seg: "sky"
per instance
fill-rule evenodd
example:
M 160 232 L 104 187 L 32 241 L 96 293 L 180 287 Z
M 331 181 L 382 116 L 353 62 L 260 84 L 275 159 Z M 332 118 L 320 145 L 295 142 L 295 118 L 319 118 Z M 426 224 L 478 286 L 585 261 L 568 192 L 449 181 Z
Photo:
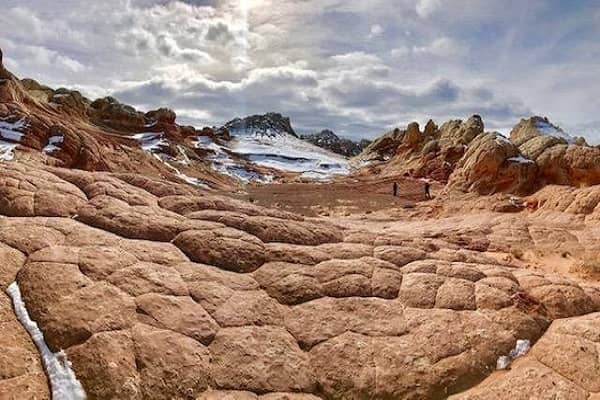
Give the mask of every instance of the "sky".
M 3 10 L 0 14 L 0 40 L 5 66 L 20 77 L 31 77 L 50 86 L 74 88 L 91 98 L 111 95 L 144 111 L 163 106 L 176 110 L 179 122 L 196 126 L 218 126 L 235 117 L 274 111 L 290 116 L 295 130 L 305 134 L 328 128 L 347 138 L 372 138 L 393 127 L 402 127 L 412 120 L 424 123 L 430 118 L 439 123 L 480 113 L 488 129 L 507 133 L 520 119 L 533 115 L 546 116 L 572 134 L 585 136 L 591 143 L 600 143 L 600 0 L 367 0 L 108 0 L 100 1 L 52 0 L 3 0 Z

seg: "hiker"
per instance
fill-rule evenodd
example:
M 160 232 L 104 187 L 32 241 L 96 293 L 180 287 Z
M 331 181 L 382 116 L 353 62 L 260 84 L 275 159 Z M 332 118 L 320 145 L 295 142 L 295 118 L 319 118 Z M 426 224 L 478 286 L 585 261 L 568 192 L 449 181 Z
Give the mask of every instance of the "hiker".
M 393 196 L 397 197 L 398 186 L 396 182 L 394 182 L 393 185 Z
M 432 199 L 432 197 L 430 191 L 430 185 L 429 181 L 426 181 L 425 184 L 424 189 L 427 199 Z

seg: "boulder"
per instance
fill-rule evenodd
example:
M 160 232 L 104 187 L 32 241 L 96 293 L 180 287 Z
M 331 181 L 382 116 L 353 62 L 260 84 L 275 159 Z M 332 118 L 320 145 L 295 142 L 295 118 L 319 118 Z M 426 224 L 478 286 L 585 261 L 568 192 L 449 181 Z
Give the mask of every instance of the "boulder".
M 174 111 L 170 109 L 166 108 L 159 108 L 161 109 L 153 110 L 148 112 L 144 114 L 146 121 L 150 124 L 154 123 L 167 124 L 174 124 L 176 119 L 176 115 Z
M 452 120 L 445 123 L 439 128 L 440 134 L 440 141 L 445 145 L 467 145 L 480 134 L 484 132 L 484 124 L 481 117 L 478 115 L 474 115 L 465 121 L 457 120 Z
M 419 124 L 416 122 L 412 122 L 408 124 L 408 125 L 403 138 L 402 145 L 413 149 L 417 148 L 423 138 L 420 131 Z
M 531 191 L 535 186 L 535 180 L 537 172 L 537 167 L 536 163 L 523 157 L 515 145 L 498 133 L 487 133 L 477 137 L 469 146 L 465 154 L 458 163 L 449 179 L 448 186 L 452 188 L 468 192 L 472 191 L 481 194 L 490 194 L 498 192 L 505 192 L 521 194 Z
M 116 99 L 112 97 L 106 97 L 95 100 L 90 104 L 89 115 L 90 119 L 93 123 L 126 132 L 138 132 L 143 131 L 145 124 L 145 117 L 143 113 L 139 112 L 132 107 L 121 103 Z
M 397 128 L 384 134 L 372 142 L 359 154 L 358 158 L 365 161 L 378 160 L 382 161 L 387 160 L 395 154 L 398 146 L 402 143 L 405 133 L 405 131 Z

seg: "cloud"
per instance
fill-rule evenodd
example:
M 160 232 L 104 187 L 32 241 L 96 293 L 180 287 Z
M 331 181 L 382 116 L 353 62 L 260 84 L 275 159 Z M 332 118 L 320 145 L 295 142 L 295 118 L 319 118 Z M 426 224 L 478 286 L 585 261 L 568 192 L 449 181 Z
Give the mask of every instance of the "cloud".
M 441 4 L 441 0 L 418 0 L 415 8 L 417 13 L 419 17 L 424 18 L 428 17 L 434 13 L 440 8 Z
M 600 120 L 595 120 L 586 122 L 574 124 L 562 123 L 558 123 L 559 127 L 560 126 L 573 136 L 582 136 L 586 137 L 589 144 L 596 145 L 600 145 Z
M 395 48 L 390 51 L 390 55 L 394 58 L 413 57 L 424 57 L 431 56 L 447 58 L 455 57 L 459 57 L 465 54 L 466 50 L 465 46 L 453 39 L 448 37 L 440 37 L 427 44 L 419 46 L 415 45 L 411 47 L 405 46 Z
M 234 34 L 230 31 L 228 26 L 222 21 L 218 21 L 214 24 L 210 25 L 206 33 L 205 38 L 210 41 L 217 42 L 222 44 L 226 44 L 234 40 Z
M 384 32 L 384 28 L 380 25 L 378 24 L 376 24 L 371 26 L 369 35 L 368 36 L 369 39 L 374 39 L 381 36 Z
M 41 46 L 29 45 L 17 45 L 13 42 L 5 39 L 0 39 L 0 45 L 7 54 L 6 59 L 7 65 L 11 66 L 16 66 L 30 70 L 35 70 L 44 69 L 48 71 L 54 71 L 61 74 L 66 73 L 77 73 L 85 71 L 86 67 L 81 62 L 52 50 L 46 48 Z
M 115 93 L 116 98 L 146 109 L 161 101 L 176 108 L 182 120 L 197 125 L 221 125 L 235 116 L 264 112 L 269 109 L 289 115 L 300 133 L 327 127 L 334 127 L 338 133 L 355 138 L 374 135 L 386 128 L 416 120 L 425 121 L 431 116 L 439 115 L 445 118 L 465 117 L 475 110 L 502 122 L 524 112 L 524 108 L 495 98 L 492 93 L 481 88 L 462 87 L 458 84 L 446 79 L 435 78 L 420 85 L 404 85 L 388 80 L 389 67 L 379 57 L 363 52 L 353 52 L 331 56 L 329 68 L 319 71 L 311 69 L 304 63 L 275 67 L 255 69 L 244 78 L 236 81 L 218 81 L 205 76 L 184 73 L 153 79 L 143 83 L 132 84 Z M 265 104 L 271 105 L 265 110 Z
M 7 65 L 20 76 L 30 76 L 52 86 L 77 87 L 90 96 L 112 94 L 141 108 L 174 107 L 181 120 L 201 125 L 217 125 L 239 115 L 277 110 L 290 115 L 298 132 L 327 128 L 350 137 L 373 137 L 385 129 L 414 120 L 464 118 L 475 112 L 482 115 L 489 129 L 506 129 L 533 111 L 570 126 L 597 119 L 597 100 L 600 96 L 600 85 L 594 85 L 600 60 L 598 12 L 590 11 L 589 4 L 550 2 L 543 0 L 497 2 L 492 0 L 372 0 L 368 2 L 360 0 L 246 0 L 244 9 L 239 0 L 106 0 L 101 2 L 22 0 L 5 0 L 0 18 L 0 41 Z

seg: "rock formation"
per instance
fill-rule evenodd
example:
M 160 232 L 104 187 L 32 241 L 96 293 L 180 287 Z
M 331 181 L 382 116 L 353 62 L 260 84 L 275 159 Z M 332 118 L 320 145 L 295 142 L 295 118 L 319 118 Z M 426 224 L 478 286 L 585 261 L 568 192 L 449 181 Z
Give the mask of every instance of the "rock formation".
M 209 162 L 196 152 L 196 130 L 192 127 L 177 125 L 174 111 L 164 108 L 143 113 L 110 97 L 90 101 L 78 92 L 62 88 L 54 90 L 31 79 L 20 80 L 2 67 L 0 86 L 0 122 L 4 127 L 0 140 L 0 158 L 33 160 L 50 165 L 96 171 L 137 172 L 154 177 L 169 177 L 176 181 L 185 181 L 217 187 L 231 187 L 236 185 L 236 180 L 213 171 Z
M 361 153 L 362 150 L 370 144 L 370 141 L 364 140 L 357 142 L 351 141 L 353 140 L 339 138 L 333 131 L 327 129 L 317 133 L 309 135 L 304 135 L 300 138 L 315 145 L 346 157 L 354 157 Z
M 482 194 L 491 194 L 497 192 L 503 192 L 521 194 L 528 194 L 534 186 L 538 170 L 536 163 L 531 160 L 524 158 L 514 144 L 498 133 L 487 133 L 478 135 L 470 142 L 465 154 L 458 162 L 448 181 L 449 187 L 465 191 L 472 191 Z
M 358 158 L 364 160 L 390 160 L 381 168 L 381 173 L 385 175 L 407 175 L 420 178 L 427 177 L 443 182 L 447 182 L 458 161 L 462 158 L 469 143 L 477 136 L 483 133 L 483 122 L 479 116 L 473 116 L 466 121 L 456 120 L 448 121 L 438 128 L 432 120 L 428 122 L 423 132 L 421 132 L 418 123 L 410 123 L 406 130 L 395 130 L 382 136 L 365 149 Z
M 285 117 L 278 113 L 269 112 L 263 115 L 253 115 L 243 118 L 237 118 L 225 124 L 224 127 L 231 131 L 235 131 L 243 133 L 266 136 L 272 136 L 281 133 L 286 133 L 296 137 L 298 136 L 291 125 L 289 117 Z
M 585 185 L 593 185 L 600 184 L 600 152 L 598 148 L 589 146 L 579 138 L 572 137 L 556 126 L 551 124 L 547 118 L 534 117 L 522 120 L 511 131 L 510 138 L 519 148 L 525 157 L 535 161 L 539 168 L 539 184 Z
M 357 157 L 362 160 L 388 161 L 379 166 L 378 173 L 390 176 L 397 175 L 406 175 L 419 178 L 430 178 L 448 184 L 448 188 L 487 194 L 499 192 L 518 194 L 529 194 L 548 184 L 579 186 L 595 185 L 600 183 L 600 149 L 587 145 L 584 139 L 572 137 L 544 118 L 535 117 L 519 122 L 511 131 L 510 140 L 497 133 L 485 132 L 482 118 L 476 115 L 465 121 L 450 120 L 438 127 L 430 120 L 422 133 L 416 123 L 410 123 L 405 131 L 396 130 L 394 134 L 386 134 L 376 140 Z
M 405 133 L 406 132 L 397 128 L 382 135 L 374 140 L 359 154 L 358 158 L 363 161 L 387 161 L 394 155 L 397 148 L 402 142 Z

